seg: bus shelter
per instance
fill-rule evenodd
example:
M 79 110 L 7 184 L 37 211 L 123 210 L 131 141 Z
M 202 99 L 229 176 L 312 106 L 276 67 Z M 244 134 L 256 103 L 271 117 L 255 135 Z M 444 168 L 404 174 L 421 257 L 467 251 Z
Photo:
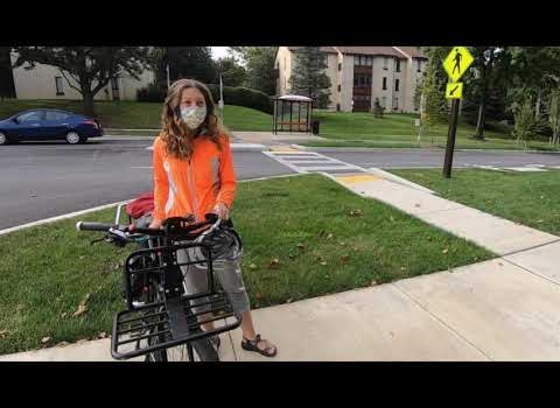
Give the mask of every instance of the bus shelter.
M 311 133 L 312 129 L 312 109 L 313 99 L 305 96 L 289 94 L 274 98 L 273 133 L 276 134 L 279 132 L 296 132 Z

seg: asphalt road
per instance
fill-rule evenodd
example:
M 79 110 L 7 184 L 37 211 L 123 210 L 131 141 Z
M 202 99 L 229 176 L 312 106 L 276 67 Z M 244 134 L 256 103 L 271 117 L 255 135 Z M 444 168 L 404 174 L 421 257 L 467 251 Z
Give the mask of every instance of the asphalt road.
M 151 151 L 146 149 L 152 142 L 144 140 L 104 140 L 100 142 L 91 141 L 84 145 L 73 146 L 58 142 L 40 143 L 29 143 L 0 147 L 0 230 L 22 224 L 133 198 L 139 194 L 152 189 Z M 442 168 L 444 150 L 394 149 L 384 149 L 367 152 L 320 151 L 323 155 L 365 168 L 428 167 Z M 489 165 L 504 167 L 540 164 L 560 167 L 560 154 L 484 151 L 459 151 L 455 153 L 454 168 L 476 165 Z M 237 176 L 239 180 L 294 173 L 291 169 L 258 151 L 233 151 Z
M 377 167 L 382 168 L 443 168 L 445 153 L 443 149 L 381 149 L 369 152 L 361 152 L 321 151 L 321 154 L 365 168 Z M 467 167 L 477 165 L 486 165 L 498 167 L 517 167 L 537 164 L 555 166 L 560 166 L 560 154 L 543 152 L 541 153 L 511 152 L 494 151 L 455 151 L 453 158 L 453 167 Z
M 106 141 L 100 142 L 92 141 L 85 145 L 72 146 L 64 143 L 28 143 L 0 147 L 0 230 L 39 220 L 129 199 L 152 189 L 151 151 L 145 148 L 151 144 L 145 141 Z M 267 176 L 293 173 L 293 171 L 259 152 L 236 152 L 234 158 L 237 176 L 241 180 Z

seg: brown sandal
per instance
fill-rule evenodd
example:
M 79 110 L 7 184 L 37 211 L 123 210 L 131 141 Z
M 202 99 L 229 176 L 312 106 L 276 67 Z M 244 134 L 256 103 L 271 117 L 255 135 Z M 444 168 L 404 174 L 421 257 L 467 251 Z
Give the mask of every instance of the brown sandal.
M 267 347 L 264 349 L 258 348 L 258 344 L 263 341 L 264 341 L 258 333 L 254 340 L 250 340 L 244 337 L 241 343 L 241 345 L 244 350 L 257 352 L 267 357 L 273 357 L 277 354 L 277 350 L 276 346 Z

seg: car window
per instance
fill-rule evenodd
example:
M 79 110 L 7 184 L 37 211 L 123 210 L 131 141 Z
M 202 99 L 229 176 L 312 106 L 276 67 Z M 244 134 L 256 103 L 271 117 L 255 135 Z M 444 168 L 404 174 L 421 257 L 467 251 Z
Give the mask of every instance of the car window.
M 47 111 L 46 114 L 46 120 L 49 121 L 61 121 L 66 120 L 68 119 L 70 115 L 66 113 L 62 112 L 52 111 Z
M 40 111 L 30 111 L 32 112 L 28 112 L 24 113 L 17 117 L 18 122 L 21 123 L 25 123 L 34 121 L 38 121 L 42 120 L 42 112 Z

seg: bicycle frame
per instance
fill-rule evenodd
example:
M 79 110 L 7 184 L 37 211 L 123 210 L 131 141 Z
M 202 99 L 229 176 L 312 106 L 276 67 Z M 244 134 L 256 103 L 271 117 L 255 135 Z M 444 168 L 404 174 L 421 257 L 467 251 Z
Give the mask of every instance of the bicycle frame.
M 132 217 L 128 215 L 128 224 L 123 226 L 120 222 L 125 203 L 118 206 L 114 225 L 79 221 L 75 226 L 79 230 L 106 232 L 105 241 L 121 247 L 132 242 L 136 242 L 144 236 L 148 237 L 148 248 L 136 250 L 127 257 L 124 266 L 124 285 L 127 310 L 120 311 L 114 316 L 111 340 L 111 356 L 116 359 L 128 359 L 144 355 L 150 356 L 156 360 L 165 360 L 167 356 L 166 349 L 185 344 L 191 361 L 193 361 L 193 344 L 202 360 L 218 360 L 216 351 L 211 344 L 210 337 L 236 328 L 241 325 L 241 314 L 234 311 L 227 294 L 216 286 L 213 268 L 212 247 L 200 242 L 204 236 L 220 226 L 221 221 L 214 215 L 216 222 L 207 217 L 207 222 L 193 224 L 180 217 L 166 220 L 163 231 L 137 227 L 134 231 L 127 226 L 133 222 Z M 205 264 L 207 275 L 207 290 L 203 293 L 188 294 L 182 268 L 195 264 Z M 140 296 L 146 295 L 146 302 L 139 302 L 133 290 L 132 280 L 134 276 L 142 284 Z M 223 325 L 210 330 L 202 330 L 201 325 L 223 319 Z M 177 251 L 187 251 L 186 261 L 182 263 L 178 262 Z M 193 260 L 190 249 L 200 249 Z M 206 306 L 210 309 L 198 312 L 194 309 Z M 202 303 L 192 304 L 194 300 L 200 300 L 207 299 Z M 200 232 L 200 228 L 208 225 L 212 226 Z M 132 344 L 136 344 L 135 349 L 129 349 Z

